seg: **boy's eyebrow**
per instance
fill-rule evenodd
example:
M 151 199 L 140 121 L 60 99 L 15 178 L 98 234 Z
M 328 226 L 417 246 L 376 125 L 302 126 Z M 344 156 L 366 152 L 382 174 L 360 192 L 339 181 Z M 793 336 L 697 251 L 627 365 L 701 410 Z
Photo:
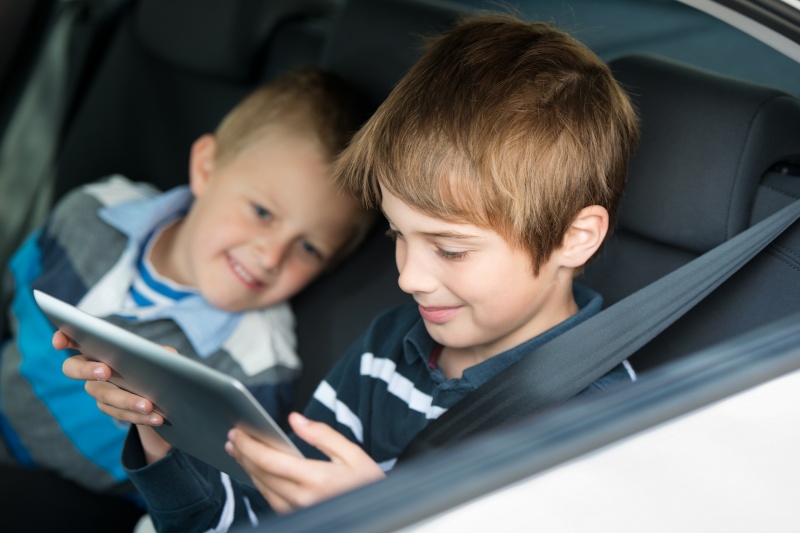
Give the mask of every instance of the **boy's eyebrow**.
M 422 232 L 421 234 L 426 236 L 438 238 L 459 239 L 463 240 L 474 239 L 478 237 L 475 235 L 468 234 L 452 231 L 445 231 L 441 232 Z

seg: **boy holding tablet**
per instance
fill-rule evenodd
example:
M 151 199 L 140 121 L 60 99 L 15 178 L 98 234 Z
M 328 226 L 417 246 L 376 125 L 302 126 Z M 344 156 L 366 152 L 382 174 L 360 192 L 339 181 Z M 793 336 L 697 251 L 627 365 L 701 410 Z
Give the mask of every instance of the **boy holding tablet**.
M 10 263 L 14 294 L 9 311 L 14 332 L 2 345 L 0 395 L 2 440 L 9 452 L 5 464 L 45 469 L 95 492 L 121 494 L 132 489 L 118 460 L 128 427 L 99 412 L 80 384 L 60 373 L 64 355 L 54 351 L 49 340 L 54 330 L 33 301 L 31 289 L 38 289 L 151 340 L 177 348 L 180 353 L 242 380 L 272 416 L 285 419 L 301 364 L 295 352 L 294 318 L 287 300 L 354 248 L 366 233 L 374 217 L 331 183 L 329 166 L 366 117 L 349 88 L 333 76 L 314 69 L 293 71 L 257 89 L 224 118 L 214 134 L 202 135 L 191 147 L 188 185 L 160 194 L 150 186 L 117 176 L 79 188 L 59 202 L 43 228 L 27 240 Z
M 625 181 L 629 156 L 639 139 L 636 118 L 630 102 L 602 61 L 570 36 L 550 26 L 498 15 L 469 18 L 432 42 L 422 59 L 406 74 L 336 163 L 335 172 L 341 186 L 362 196 L 367 206 L 380 206 L 390 224 L 390 237 L 395 238 L 400 287 L 418 303 L 380 314 L 318 388 L 304 414 L 289 415 L 295 441 L 306 457 L 299 458 L 271 449 L 239 430 L 231 430 L 226 448 L 250 474 L 262 497 L 161 442 L 151 427 L 163 422 L 150 403 L 104 382 L 111 369 L 78 356 L 65 362 L 65 374 L 88 381 L 87 389 L 105 412 L 138 425 L 125 446 L 123 462 L 148 502 L 158 530 L 205 529 L 225 530 L 232 519 L 255 522 L 254 510 L 287 512 L 383 477 L 415 434 L 470 392 L 537 347 L 600 311 L 601 296 L 572 282 L 576 273 L 598 252 L 613 222 Z M 624 363 L 586 389 L 584 396 L 633 379 L 632 371 Z M 60 334 L 53 341 L 61 348 L 70 341 Z

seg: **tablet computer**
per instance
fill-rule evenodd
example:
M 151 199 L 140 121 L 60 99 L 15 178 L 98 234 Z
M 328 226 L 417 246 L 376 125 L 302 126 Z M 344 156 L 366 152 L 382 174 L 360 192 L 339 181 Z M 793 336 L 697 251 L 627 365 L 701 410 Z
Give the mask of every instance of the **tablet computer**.
M 76 342 L 81 353 L 87 357 L 108 364 L 114 371 L 109 381 L 122 388 L 152 401 L 156 411 L 164 417 L 164 425 L 154 428 L 167 442 L 239 480 L 252 486 L 252 480 L 241 467 L 224 449 L 228 431 L 234 427 L 240 428 L 271 446 L 293 454 L 301 455 L 289 438 L 240 381 L 108 322 L 38 290 L 34 290 L 34 297 L 39 307 L 53 324 Z

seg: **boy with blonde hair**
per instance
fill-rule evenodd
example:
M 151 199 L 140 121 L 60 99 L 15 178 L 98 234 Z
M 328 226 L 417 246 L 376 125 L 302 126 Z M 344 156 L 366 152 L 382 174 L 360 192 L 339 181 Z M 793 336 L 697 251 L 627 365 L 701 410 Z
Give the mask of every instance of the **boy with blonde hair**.
M 287 300 L 354 248 L 366 233 L 375 216 L 359 207 L 356 199 L 341 192 L 332 184 L 328 167 L 366 118 L 352 90 L 334 76 L 312 68 L 290 72 L 258 88 L 225 116 L 214 134 L 202 135 L 191 147 L 188 185 L 160 194 L 150 186 L 118 176 L 77 189 L 61 200 L 42 229 L 28 239 L 9 264 L 15 292 L 9 312 L 14 334 L 2 344 L 0 447 L 8 450 L 0 464 L 44 469 L 74 482 L 92 492 L 117 495 L 133 491 L 118 460 L 128 427 L 98 411 L 79 383 L 66 378 L 60 370 L 65 354 L 56 352 L 49 341 L 54 330 L 32 299 L 31 289 L 39 289 L 152 340 L 175 348 L 182 354 L 240 379 L 272 415 L 284 419 L 292 405 L 294 382 L 302 367 L 296 352 L 294 318 Z
M 226 449 L 241 463 L 272 510 L 287 512 L 383 477 L 415 434 L 470 392 L 536 348 L 600 311 L 601 296 L 572 282 L 575 275 L 598 252 L 613 222 L 627 173 L 628 159 L 638 140 L 637 120 L 630 103 L 605 64 L 582 44 L 551 26 L 500 15 L 469 18 L 433 41 L 420 61 L 408 72 L 338 160 L 334 173 L 342 187 L 362 197 L 366 205 L 380 207 L 390 224 L 389 236 L 395 239 L 400 287 L 418 303 L 380 314 L 318 388 L 304 415 L 293 413 L 288 420 L 305 458 L 292 457 L 265 446 L 240 430 L 231 430 Z M 179 471 L 189 463 L 184 454 L 150 439 L 161 419 L 150 411 L 137 413 L 130 407 L 139 399 L 100 381 L 86 386 L 108 412 L 141 426 L 132 434 L 122 460 L 147 499 L 160 508 L 153 516 L 159 529 L 225 527 L 223 510 L 245 517 L 238 489 L 228 494 L 217 488 L 210 494 Z M 109 368 L 77 357 L 65 363 L 65 373 L 76 378 L 107 377 Z M 628 366 L 620 365 L 580 394 L 587 395 L 634 378 Z M 193 516 L 165 509 L 164 484 L 186 496 L 169 503 L 170 510 L 187 509 L 195 502 L 204 501 L 204 508 Z M 219 488 L 218 474 L 201 465 L 192 465 Z M 68 340 L 58 335 L 53 341 L 62 347 Z M 249 505 L 262 505 L 250 492 Z

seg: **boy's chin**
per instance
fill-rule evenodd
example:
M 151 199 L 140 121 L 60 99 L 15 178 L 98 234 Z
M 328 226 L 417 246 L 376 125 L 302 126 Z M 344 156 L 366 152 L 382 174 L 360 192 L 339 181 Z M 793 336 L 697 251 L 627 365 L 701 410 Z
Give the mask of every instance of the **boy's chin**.
M 431 323 L 424 321 L 425 328 L 430 336 L 436 343 L 446 347 L 457 348 L 463 347 L 463 339 L 459 339 L 459 335 L 452 331 L 446 331 L 445 326 L 447 325 Z

